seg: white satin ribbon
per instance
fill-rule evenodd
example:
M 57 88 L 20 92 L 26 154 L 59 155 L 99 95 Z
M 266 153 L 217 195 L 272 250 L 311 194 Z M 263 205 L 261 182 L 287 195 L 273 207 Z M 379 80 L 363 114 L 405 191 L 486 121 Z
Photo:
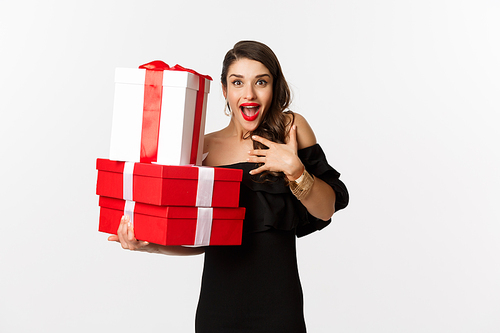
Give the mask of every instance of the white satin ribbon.
M 123 199 L 125 200 L 124 215 L 129 215 L 130 221 L 134 226 L 134 219 L 135 201 L 133 201 L 133 175 L 135 163 L 131 162 L 125 162 L 123 173 Z
M 213 208 L 198 207 L 197 220 L 195 239 L 194 245 L 200 246 L 205 245 L 210 245 L 210 238 L 212 226 L 213 216 Z
M 130 222 L 133 226 L 134 224 L 134 215 L 135 205 L 135 201 L 131 201 L 127 200 L 126 202 L 125 200 L 124 215 L 128 215 L 130 219 Z
M 123 199 L 126 200 L 133 200 L 133 177 L 134 167 L 135 163 L 131 162 L 125 162 L 123 173 Z
M 208 167 L 198 167 L 198 180 L 196 202 L 196 207 L 211 207 L 212 205 L 213 188 L 214 182 L 214 168 Z

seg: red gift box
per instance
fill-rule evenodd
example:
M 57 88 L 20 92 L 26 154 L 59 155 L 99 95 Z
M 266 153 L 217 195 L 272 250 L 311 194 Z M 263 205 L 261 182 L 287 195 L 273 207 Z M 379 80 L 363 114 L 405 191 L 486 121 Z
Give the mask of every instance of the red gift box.
M 131 216 L 134 227 L 135 235 L 137 239 L 163 245 L 241 245 L 241 240 L 245 208 L 211 208 L 164 206 L 151 205 L 135 202 Z M 107 233 L 116 234 L 122 217 L 126 208 L 126 201 L 102 196 L 99 199 L 100 212 L 99 231 Z M 209 220 L 205 219 L 208 212 Z
M 168 166 L 155 164 L 112 161 L 107 159 L 97 159 L 98 176 L 97 181 L 97 195 L 128 200 L 162 206 L 194 206 L 217 207 L 238 207 L 240 184 L 242 177 L 242 170 L 235 169 L 186 166 Z M 213 185 L 209 182 L 209 186 L 199 187 L 206 182 L 200 182 L 200 173 L 213 170 Z M 204 203 L 200 198 L 202 190 L 212 191 Z M 126 170 L 126 166 L 133 168 L 133 172 Z
M 117 68 L 115 72 L 115 93 L 111 133 L 110 152 L 110 159 L 115 160 L 147 163 L 156 162 L 165 165 L 177 165 L 202 164 L 204 132 L 206 117 L 206 108 L 211 78 L 178 65 L 172 67 L 162 61 L 153 61 L 135 69 L 129 68 Z

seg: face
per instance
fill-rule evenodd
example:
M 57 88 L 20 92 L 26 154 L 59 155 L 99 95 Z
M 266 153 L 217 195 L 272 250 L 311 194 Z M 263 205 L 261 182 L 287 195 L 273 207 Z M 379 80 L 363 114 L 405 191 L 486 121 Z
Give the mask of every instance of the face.
M 264 114 L 267 112 L 271 105 L 273 93 L 272 89 L 273 85 L 273 79 L 271 74 L 267 68 L 261 63 L 257 61 L 244 58 L 234 62 L 228 69 L 227 83 L 227 87 L 223 87 L 223 93 L 229 104 L 232 114 L 232 121 L 234 121 L 237 127 L 246 132 L 255 130 L 259 125 Z

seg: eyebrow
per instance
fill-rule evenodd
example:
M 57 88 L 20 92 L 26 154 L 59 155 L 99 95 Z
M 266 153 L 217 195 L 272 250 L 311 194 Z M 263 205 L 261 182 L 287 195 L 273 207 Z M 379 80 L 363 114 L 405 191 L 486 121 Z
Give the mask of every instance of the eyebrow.
M 244 78 L 244 76 L 240 74 L 230 74 L 229 77 Z M 259 74 L 261 75 L 256 75 L 256 78 L 269 77 L 271 76 L 268 74 Z

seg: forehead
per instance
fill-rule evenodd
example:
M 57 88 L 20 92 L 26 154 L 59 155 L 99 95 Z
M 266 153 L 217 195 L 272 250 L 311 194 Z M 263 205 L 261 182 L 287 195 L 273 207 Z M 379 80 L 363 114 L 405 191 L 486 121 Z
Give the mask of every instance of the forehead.
M 246 77 L 253 77 L 258 75 L 267 74 L 271 76 L 270 71 L 261 62 L 245 58 L 237 60 L 230 65 L 228 69 L 228 76 L 232 74 L 236 75 L 240 75 Z

